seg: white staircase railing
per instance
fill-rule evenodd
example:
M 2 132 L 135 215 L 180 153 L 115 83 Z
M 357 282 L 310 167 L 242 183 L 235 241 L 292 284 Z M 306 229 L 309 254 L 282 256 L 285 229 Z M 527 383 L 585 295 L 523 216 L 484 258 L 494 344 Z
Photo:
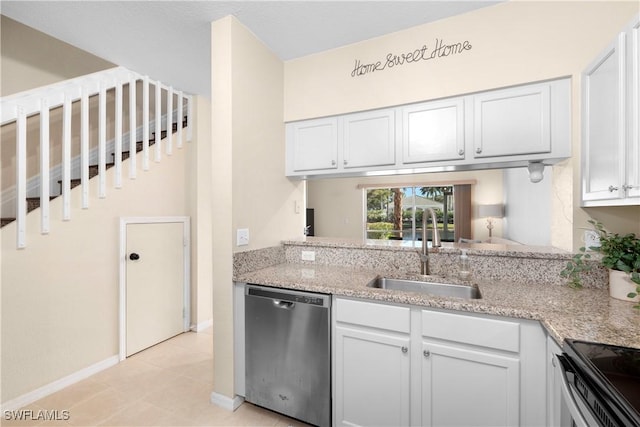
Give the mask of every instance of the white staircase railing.
M 26 248 L 27 180 L 27 118 L 39 114 L 40 138 L 40 160 L 39 164 L 41 225 L 40 232 L 46 235 L 50 230 L 50 121 L 50 111 L 62 106 L 62 220 L 71 220 L 71 188 L 72 106 L 75 101 L 80 101 L 80 163 L 81 209 L 89 208 L 89 115 L 89 97 L 98 96 L 98 197 L 106 198 L 107 130 L 107 91 L 115 90 L 114 141 L 114 188 L 122 188 L 122 158 L 123 146 L 126 141 L 130 152 L 128 177 L 135 180 L 138 167 L 136 159 L 137 135 L 137 115 L 142 108 L 142 170 L 149 170 L 150 146 L 150 125 L 155 127 L 154 161 L 160 162 L 162 153 L 162 118 L 166 121 L 165 153 L 170 156 L 174 150 L 172 133 L 173 117 L 177 109 L 177 124 L 176 147 L 182 148 L 183 139 L 182 124 L 184 116 L 187 120 L 186 141 L 192 141 L 192 97 L 161 83 L 122 67 L 111 69 L 83 76 L 47 86 L 0 98 L 1 126 L 16 122 L 16 169 L 15 192 L 16 243 L 18 248 Z M 126 84 L 129 89 L 129 132 L 123 134 L 123 89 Z M 155 87 L 154 121 L 150 120 L 150 85 Z M 136 97 L 137 82 L 142 84 L 142 103 L 138 103 Z M 162 111 L 162 93 L 166 96 L 166 109 Z M 177 97 L 176 108 L 172 106 Z

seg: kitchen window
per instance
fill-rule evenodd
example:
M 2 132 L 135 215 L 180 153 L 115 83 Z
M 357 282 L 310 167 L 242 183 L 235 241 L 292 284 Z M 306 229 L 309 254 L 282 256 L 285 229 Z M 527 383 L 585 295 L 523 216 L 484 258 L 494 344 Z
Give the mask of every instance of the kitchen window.
M 455 185 L 420 185 L 374 188 L 365 188 L 366 203 L 365 222 L 365 234 L 367 239 L 400 240 L 419 241 L 422 236 L 422 217 L 425 208 L 433 208 L 436 214 L 438 227 L 442 241 L 456 241 L 460 238 L 471 238 L 471 187 L 468 183 Z M 431 240 L 431 230 L 427 235 Z

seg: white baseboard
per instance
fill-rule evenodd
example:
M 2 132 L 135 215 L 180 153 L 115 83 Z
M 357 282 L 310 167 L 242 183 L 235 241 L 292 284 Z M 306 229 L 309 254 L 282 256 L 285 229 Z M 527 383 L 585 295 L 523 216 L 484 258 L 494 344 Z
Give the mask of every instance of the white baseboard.
M 200 332 L 206 329 L 211 327 L 213 324 L 213 319 L 208 319 L 195 325 L 195 330 L 196 332 Z
M 224 395 L 214 392 L 212 392 L 210 398 L 211 403 L 230 411 L 234 411 L 244 402 L 244 398 L 236 395 L 234 398 L 230 398 Z
M 117 354 L 102 361 L 89 366 L 67 376 L 6 402 L 2 403 L 1 408 L 2 414 L 5 411 L 14 411 L 39 400 L 58 391 L 119 363 L 119 358 Z

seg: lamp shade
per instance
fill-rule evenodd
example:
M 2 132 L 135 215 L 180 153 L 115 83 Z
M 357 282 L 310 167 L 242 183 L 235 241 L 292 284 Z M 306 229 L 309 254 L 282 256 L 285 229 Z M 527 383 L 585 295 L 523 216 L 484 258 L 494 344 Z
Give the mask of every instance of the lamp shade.
M 503 204 L 491 204 L 489 205 L 478 205 L 478 216 L 481 218 L 486 218 L 490 217 L 495 218 L 503 218 Z

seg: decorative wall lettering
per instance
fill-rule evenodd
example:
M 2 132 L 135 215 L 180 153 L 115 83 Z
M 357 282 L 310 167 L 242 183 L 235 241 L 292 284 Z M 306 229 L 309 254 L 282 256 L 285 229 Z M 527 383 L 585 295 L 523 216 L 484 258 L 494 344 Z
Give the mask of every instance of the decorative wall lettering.
M 436 38 L 434 48 L 430 50 L 425 43 L 421 48 L 405 53 L 399 54 L 391 53 L 387 54 L 385 60 L 369 63 L 363 63 L 358 59 L 355 60 L 355 65 L 351 74 L 352 78 L 383 70 L 407 64 L 436 59 L 463 53 L 473 48 L 469 41 L 459 42 L 451 44 L 445 44 L 443 40 Z

